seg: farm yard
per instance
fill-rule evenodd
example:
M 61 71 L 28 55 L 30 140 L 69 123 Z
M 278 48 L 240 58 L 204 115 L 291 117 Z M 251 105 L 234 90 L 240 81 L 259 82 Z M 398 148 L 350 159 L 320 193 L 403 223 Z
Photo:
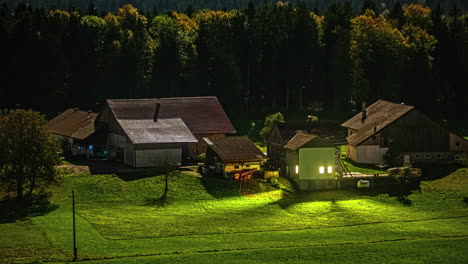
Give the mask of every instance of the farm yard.
M 197 177 L 181 171 L 169 183 L 168 205 L 161 207 L 156 204 L 164 189 L 164 179 L 154 171 L 116 175 L 64 174 L 61 184 L 51 188 L 51 205 L 46 212 L 33 217 L 6 221 L 3 217 L 0 226 L 0 262 L 8 263 L 49 262 L 65 262 L 73 260 L 71 205 L 71 187 L 75 189 L 76 199 L 78 260 L 87 263 L 218 263 L 222 261 L 228 263 L 465 263 L 468 259 L 466 252 L 468 248 L 468 168 L 462 168 L 441 179 L 421 183 L 421 192 L 416 191 L 405 198 L 409 204 L 387 194 L 362 193 L 345 190 L 298 193 L 273 188 L 267 183 L 261 182 L 254 186 L 242 186 L 230 181 Z M 289 190 L 288 182 L 281 178 L 282 186 Z

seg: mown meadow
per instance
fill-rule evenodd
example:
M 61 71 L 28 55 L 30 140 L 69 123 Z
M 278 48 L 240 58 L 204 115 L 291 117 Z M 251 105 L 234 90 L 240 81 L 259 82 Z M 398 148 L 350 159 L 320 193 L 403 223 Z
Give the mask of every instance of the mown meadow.
M 151 172 L 122 175 L 65 174 L 60 184 L 50 189 L 52 209 L 40 215 L 0 222 L 0 262 L 15 263 L 38 261 L 49 262 L 67 262 L 73 259 L 72 235 L 71 190 L 73 186 L 76 195 L 78 260 L 95 263 L 218 263 L 222 261 L 229 263 L 463 263 L 468 261 L 468 177 L 468 168 L 462 168 L 439 180 L 423 182 L 420 191 L 416 191 L 404 198 L 411 203 L 402 203 L 400 199 L 384 193 L 378 194 L 344 190 L 306 193 L 295 193 L 275 189 L 265 183 L 255 186 L 256 193 L 249 191 L 249 186 L 242 186 L 225 180 L 200 178 L 181 171 L 169 182 L 168 205 L 158 206 L 157 199 L 162 195 L 164 188 L 163 177 Z

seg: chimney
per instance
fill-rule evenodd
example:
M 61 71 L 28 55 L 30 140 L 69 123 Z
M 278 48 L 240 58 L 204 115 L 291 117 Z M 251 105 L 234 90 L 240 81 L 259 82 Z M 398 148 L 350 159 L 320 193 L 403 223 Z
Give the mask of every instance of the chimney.
M 365 121 L 367 117 L 366 107 L 366 103 L 364 101 L 362 104 L 362 111 L 361 124 L 364 125 L 365 123 Z
M 153 121 L 156 122 L 158 121 L 158 117 L 160 108 L 160 104 L 161 105 L 159 100 L 157 100 L 156 103 L 156 107 L 153 117 Z

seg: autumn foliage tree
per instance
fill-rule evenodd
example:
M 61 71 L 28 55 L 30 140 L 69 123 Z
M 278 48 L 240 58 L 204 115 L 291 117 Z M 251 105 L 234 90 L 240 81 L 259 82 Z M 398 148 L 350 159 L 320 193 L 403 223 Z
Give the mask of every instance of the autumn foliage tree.
M 445 119 L 468 114 L 463 108 L 468 94 L 466 87 L 468 73 L 467 54 L 468 27 L 466 14 L 455 5 L 448 11 L 446 2 L 432 10 L 428 6 L 401 1 L 385 1 L 388 5 L 374 5 L 376 1 L 329 1 L 314 8 L 313 1 L 252 1 L 248 5 L 243 1 L 229 1 L 231 6 L 235 4 L 240 9 L 199 9 L 195 3 L 189 9 L 183 1 L 158 1 L 159 5 L 151 6 L 148 1 L 129 1 L 143 9 L 128 4 L 122 5 L 114 1 L 112 10 L 102 4 L 90 5 L 86 13 L 74 8 L 45 10 L 24 3 L 10 9 L 6 4 L 0 5 L 0 39 L 3 47 L 0 51 L 0 59 L 7 67 L 0 74 L 0 108 L 12 108 L 37 109 L 51 116 L 71 106 L 99 111 L 106 98 L 174 97 L 179 96 L 217 96 L 229 114 L 237 117 L 245 114 L 249 119 L 278 111 L 296 116 L 305 116 L 309 103 L 321 101 L 326 112 L 348 113 L 353 102 L 356 110 L 360 110 L 362 100 L 368 103 L 381 99 L 407 102 L 432 115 L 443 113 Z M 166 5 L 181 6 L 176 9 L 159 12 Z
M 25 197 L 31 196 L 36 189 L 46 187 L 56 181 L 58 176 L 55 167 L 60 161 L 59 155 L 60 151 L 60 147 L 56 140 L 47 132 L 45 118 L 37 112 L 21 110 L 16 111 L 0 117 L 0 184 L 8 191 L 16 191 L 16 200 L 21 200 Z

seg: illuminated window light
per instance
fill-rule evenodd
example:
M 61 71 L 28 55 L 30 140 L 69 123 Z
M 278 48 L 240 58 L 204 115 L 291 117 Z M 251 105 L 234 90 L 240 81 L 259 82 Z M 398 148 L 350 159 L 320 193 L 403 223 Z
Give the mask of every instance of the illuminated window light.
M 328 166 L 327 169 L 327 173 L 332 173 L 333 169 L 332 166 Z
M 297 164 L 295 167 L 295 173 L 298 174 L 299 172 L 299 167 Z
M 319 172 L 320 174 L 324 174 L 325 172 L 325 167 L 321 166 L 320 168 L 319 166 Z

